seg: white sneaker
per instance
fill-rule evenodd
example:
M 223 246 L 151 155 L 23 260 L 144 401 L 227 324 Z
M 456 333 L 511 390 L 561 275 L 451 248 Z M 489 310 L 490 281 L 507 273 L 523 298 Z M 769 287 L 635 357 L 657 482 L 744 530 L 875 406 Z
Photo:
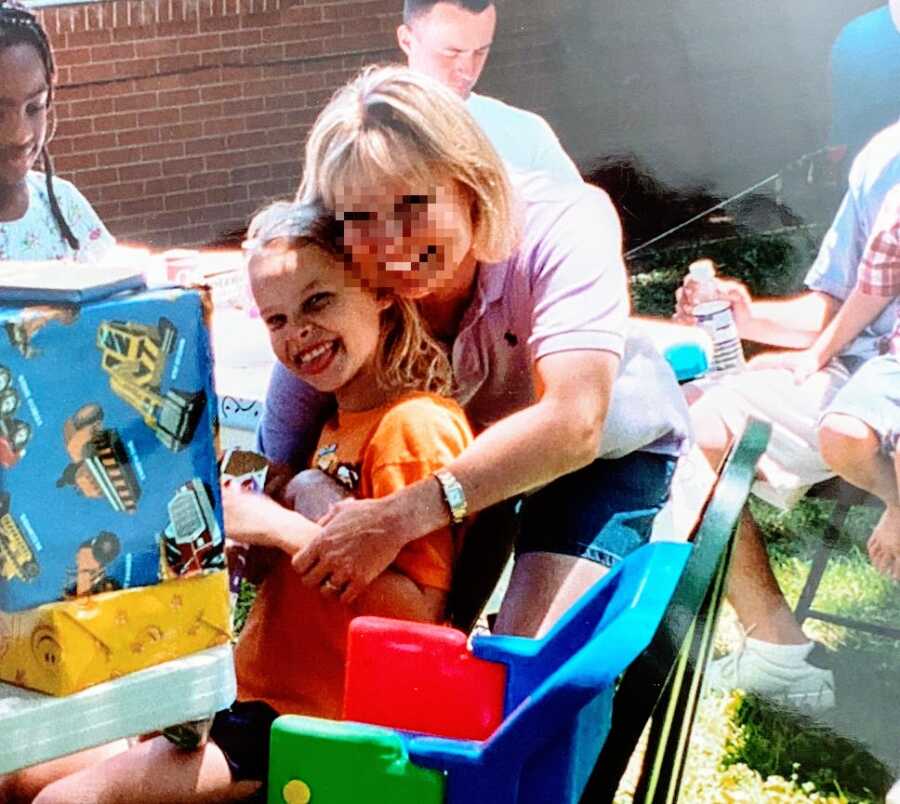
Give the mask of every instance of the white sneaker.
M 894 784 L 888 793 L 885 800 L 885 804 L 900 804 L 900 778 Z
M 744 637 L 742 644 L 732 653 L 712 662 L 706 672 L 706 682 L 709 688 L 724 691 L 739 689 L 790 705 L 795 708 L 818 712 L 834 707 L 835 703 L 833 672 L 812 664 L 806 659 L 814 644 L 783 646 Z

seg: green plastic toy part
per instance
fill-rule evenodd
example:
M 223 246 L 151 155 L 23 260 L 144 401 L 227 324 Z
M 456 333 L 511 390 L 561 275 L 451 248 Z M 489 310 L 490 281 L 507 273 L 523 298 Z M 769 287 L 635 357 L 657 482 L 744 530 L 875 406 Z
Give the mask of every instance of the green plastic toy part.
M 393 730 L 362 724 L 289 715 L 278 718 L 272 726 L 267 804 L 359 804 L 363 802 L 390 802 L 394 804 L 441 804 L 444 800 L 444 779 L 442 773 L 417 767 L 410 762 L 402 738 Z

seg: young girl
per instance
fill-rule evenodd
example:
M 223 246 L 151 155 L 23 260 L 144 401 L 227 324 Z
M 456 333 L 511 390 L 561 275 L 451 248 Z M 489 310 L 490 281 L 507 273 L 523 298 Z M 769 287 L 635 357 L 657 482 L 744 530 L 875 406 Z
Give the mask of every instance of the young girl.
M 37 17 L 21 6 L 8 0 L 0 0 L 0 75 L 4 76 L 0 89 L 0 260 L 19 260 L 28 261 L 70 259 L 85 261 L 100 258 L 115 242 L 90 205 L 71 183 L 55 178 L 47 146 L 54 133 L 48 121 L 52 102 L 55 68 L 49 40 Z M 44 174 L 32 170 L 40 156 Z
M 366 613 L 437 622 L 442 620 L 457 546 L 450 527 L 411 542 L 351 607 L 337 600 L 342 589 L 326 579 L 321 590 L 306 588 L 290 565 L 293 554 L 319 532 L 319 525 L 263 496 L 228 487 L 222 490 L 229 538 L 282 551 L 263 581 L 235 653 L 240 702 L 216 717 L 209 744 L 196 752 L 184 754 L 159 737 L 47 787 L 36 802 L 118 802 L 238 801 L 267 776 L 269 727 L 279 713 L 340 716 L 347 626 L 354 615 Z M 284 218 L 289 207 L 281 205 L 250 230 L 263 245 L 250 256 L 250 285 L 279 361 L 300 379 L 337 397 L 338 411 L 323 431 L 312 463 L 360 497 L 379 497 L 430 475 L 456 457 L 473 438 L 460 406 L 440 395 L 450 391 L 451 375 L 448 358 L 425 330 L 414 304 L 390 293 L 363 290 L 337 256 L 326 218 L 313 206 L 292 208 L 293 219 Z

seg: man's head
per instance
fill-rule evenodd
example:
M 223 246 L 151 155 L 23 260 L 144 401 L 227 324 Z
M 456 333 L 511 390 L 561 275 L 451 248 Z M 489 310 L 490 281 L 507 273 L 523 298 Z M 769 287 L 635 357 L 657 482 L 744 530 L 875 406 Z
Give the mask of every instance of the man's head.
M 478 79 L 486 61 L 493 39 L 496 23 L 496 10 L 491 0 L 404 0 L 404 22 L 397 29 L 398 44 L 407 57 L 410 68 L 434 78 L 452 89 L 464 99 L 468 97 Z

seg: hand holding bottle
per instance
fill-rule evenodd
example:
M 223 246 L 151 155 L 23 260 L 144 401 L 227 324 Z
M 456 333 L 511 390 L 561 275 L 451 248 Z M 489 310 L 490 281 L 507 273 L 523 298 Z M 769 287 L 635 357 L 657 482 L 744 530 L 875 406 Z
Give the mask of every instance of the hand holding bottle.
M 692 263 L 689 268 L 690 284 L 686 282 L 681 294 L 677 294 L 679 307 L 685 309 L 690 301 L 689 313 L 691 320 L 708 334 L 713 344 L 713 356 L 710 374 L 743 370 L 745 363 L 742 346 L 736 323 L 731 295 L 736 295 L 738 303 L 749 315 L 749 295 L 740 283 L 731 283 L 732 287 L 718 281 L 715 276 L 715 266 L 711 259 L 701 259 Z M 689 287 L 691 292 L 685 292 Z
M 740 281 L 716 277 L 712 279 L 713 297 L 708 299 L 709 287 L 689 273 L 684 276 L 683 285 L 676 290 L 676 309 L 673 318 L 676 322 L 693 326 L 697 322 L 692 309 L 703 301 L 717 300 L 730 302 L 736 325 L 740 326 L 751 317 L 752 298 L 746 286 Z

